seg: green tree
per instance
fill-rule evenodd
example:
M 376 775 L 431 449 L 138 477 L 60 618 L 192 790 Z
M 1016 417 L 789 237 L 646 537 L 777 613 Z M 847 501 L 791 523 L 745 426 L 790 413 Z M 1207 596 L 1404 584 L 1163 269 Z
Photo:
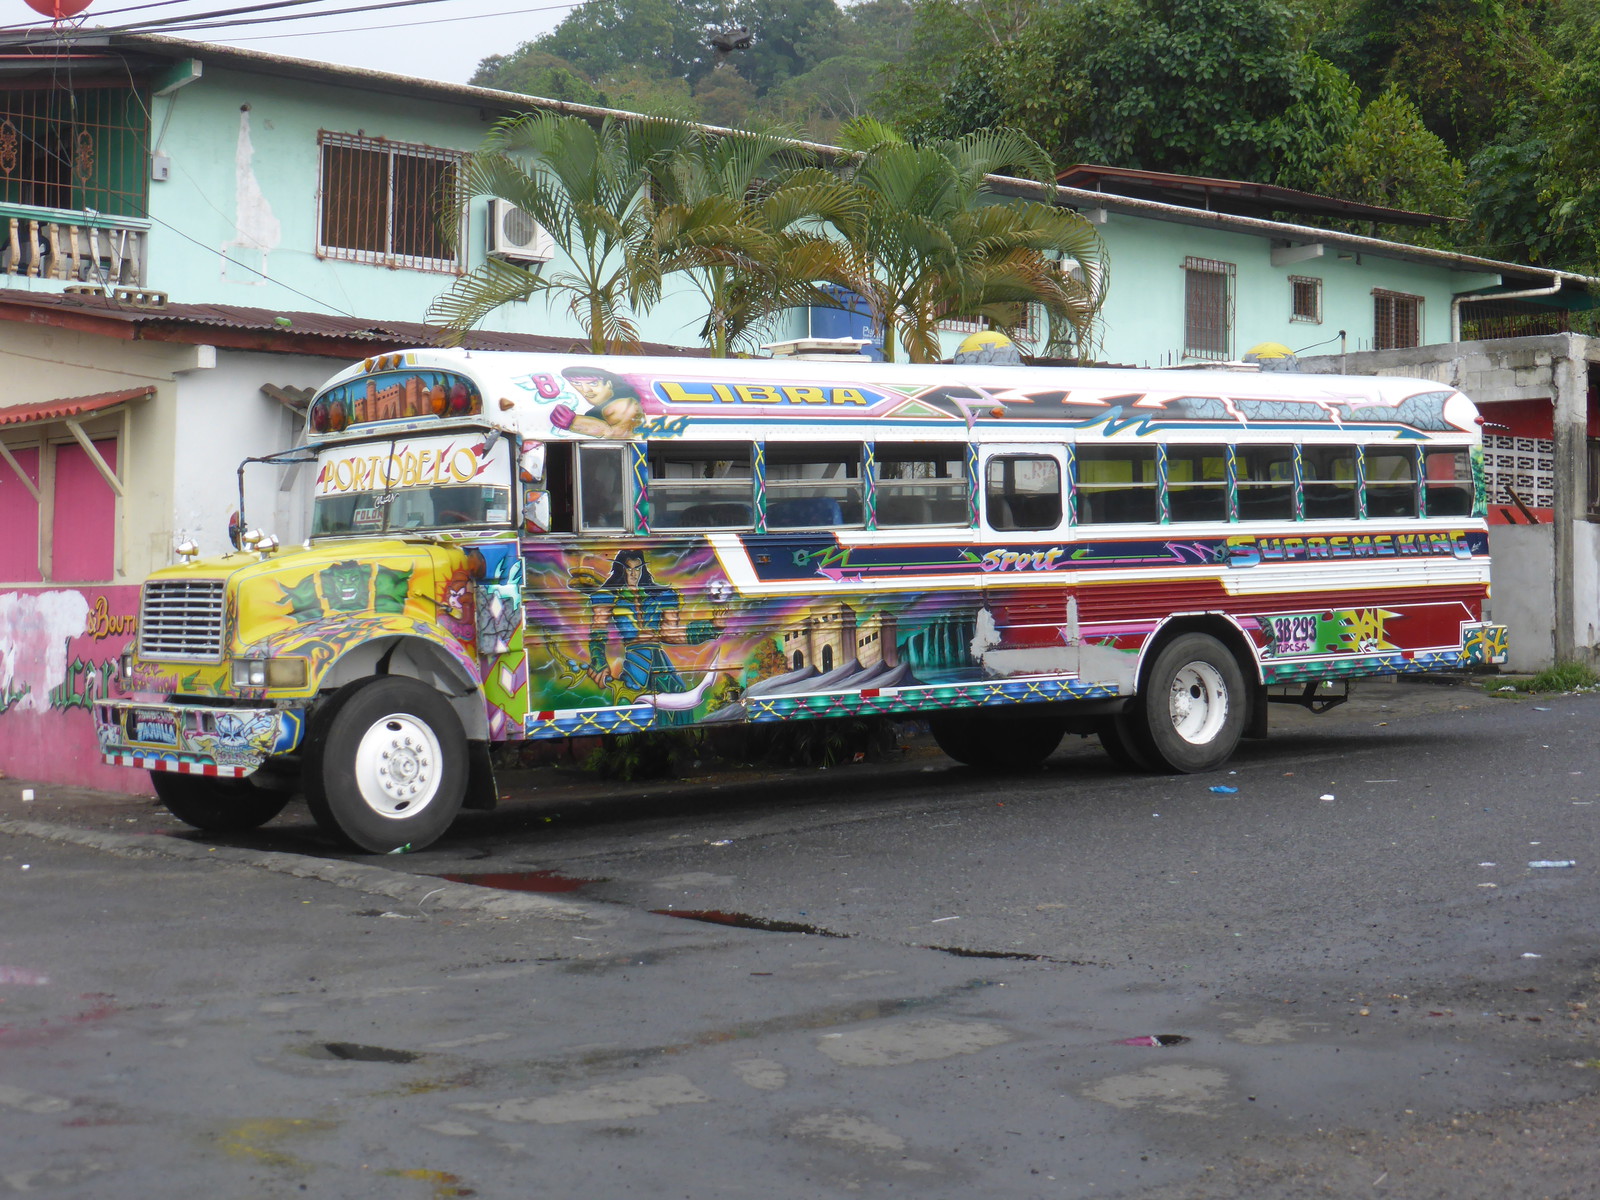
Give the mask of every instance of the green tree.
M 469 82 L 476 86 L 494 88 L 521 94 L 601 107 L 608 105 L 606 95 L 574 65 L 557 56 L 530 46 L 511 56 L 491 56 L 482 60 Z
M 731 63 L 726 63 L 702 77 L 692 90 L 701 119 L 710 124 L 732 128 L 739 128 L 750 124 L 756 99 L 755 89 Z
M 734 55 L 740 70 L 759 94 L 765 94 L 788 79 L 803 73 L 836 50 L 843 19 L 835 0 L 737 0 L 731 7 L 730 24 L 745 27 L 752 36 L 752 46 Z
M 921 129 L 946 137 L 996 125 L 1019 128 L 1062 162 L 1085 162 L 1262 180 L 1303 179 L 1316 170 L 1328 144 L 1347 130 L 1352 111 L 1343 78 L 1296 44 L 1295 10 L 1282 0 L 1064 0 L 1028 26 L 1023 36 L 967 48 L 937 107 Z
M 660 162 L 653 174 L 652 192 L 660 201 L 655 227 L 664 270 L 684 273 L 704 298 L 707 314 L 701 334 L 718 358 L 753 340 L 785 308 L 824 302 L 814 283 L 842 276 L 846 267 L 842 245 L 826 234 L 827 225 L 848 226 L 860 213 L 859 193 L 832 172 L 809 165 L 786 135 L 762 131 L 699 139 L 687 152 Z
M 721 23 L 721 5 L 700 0 L 587 0 L 569 13 L 554 30 L 528 45 L 566 59 L 595 80 L 623 67 L 649 64 L 659 67 L 664 75 L 693 81 L 710 68 L 714 56 L 705 39 L 710 26 Z
M 841 226 L 849 268 L 838 281 L 863 297 L 883 334 L 885 358 L 893 360 L 897 342 L 914 363 L 939 360 L 938 322 L 947 318 L 982 317 L 1002 326 L 1016 325 L 1026 304 L 1042 304 L 1049 319 L 1051 347 L 1081 342 L 1090 330 L 1104 287 L 1104 251 L 1091 225 L 1076 213 L 1039 200 L 1001 199 L 990 177 L 1006 173 L 1036 182 L 1046 197 L 1054 185 L 1053 167 L 1038 145 L 1015 131 L 986 131 L 915 146 L 876 121 L 863 120 L 846 127 L 843 143 L 861 154 L 848 170 L 863 197 L 861 216 Z M 1075 260 L 1079 273 L 1063 270 L 1056 254 Z
M 1339 197 L 1388 207 L 1461 218 L 1466 213 L 1463 165 L 1449 153 L 1443 141 L 1427 129 L 1413 102 L 1392 87 L 1367 106 L 1349 139 L 1334 150 L 1322 174 L 1318 190 Z M 1453 235 L 1429 227 L 1381 226 L 1383 237 L 1448 248 L 1454 243 Z
M 1508 116 L 1534 95 L 1551 70 L 1541 31 L 1550 0 L 1358 0 L 1348 9 L 1341 29 L 1331 32 L 1324 41 L 1334 61 L 1345 68 L 1366 96 L 1374 96 L 1394 86 L 1412 98 L 1427 128 L 1442 138 L 1451 153 L 1466 159 L 1498 138 Z
M 655 214 L 643 184 L 651 170 L 680 151 L 694 133 L 685 123 L 662 119 L 640 119 L 624 123 L 608 118 L 596 126 L 580 118 L 542 112 L 510 118 L 498 123 L 460 172 L 440 226 L 454 239 L 474 201 L 483 196 L 500 198 L 527 212 L 547 230 L 566 261 L 551 262 L 540 274 L 494 258 L 459 279 L 431 304 L 427 318 L 458 337 L 500 306 L 542 294 L 549 300 L 564 298 L 596 353 L 638 344 L 638 333 L 630 312 L 647 310 L 659 295 L 661 270 L 652 223 Z
M 1588 0 L 1571 0 L 1555 36 L 1556 52 L 1562 64 L 1553 76 L 1539 120 L 1547 151 L 1541 175 L 1540 201 L 1549 209 L 1548 251 L 1571 269 L 1600 273 L 1600 130 L 1594 116 L 1595 97 L 1600 96 L 1600 5 Z

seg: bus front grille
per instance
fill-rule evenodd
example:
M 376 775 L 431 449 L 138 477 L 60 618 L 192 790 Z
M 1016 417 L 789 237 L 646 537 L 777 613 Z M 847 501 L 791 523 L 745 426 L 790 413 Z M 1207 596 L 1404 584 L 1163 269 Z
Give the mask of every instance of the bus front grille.
M 216 662 L 223 656 L 225 581 L 205 579 L 165 579 L 148 582 L 143 589 L 138 634 L 139 655 L 146 658 Z

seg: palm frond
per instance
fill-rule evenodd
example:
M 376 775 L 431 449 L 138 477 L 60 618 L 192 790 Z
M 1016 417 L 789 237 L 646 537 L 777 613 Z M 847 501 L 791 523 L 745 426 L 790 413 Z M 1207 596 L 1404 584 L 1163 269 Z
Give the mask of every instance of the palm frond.
M 443 325 L 447 331 L 444 344 L 459 344 L 462 334 L 473 327 L 491 312 L 507 303 L 524 300 L 551 287 L 551 282 L 522 268 L 491 258 L 470 273 L 456 279 L 449 289 L 431 303 L 426 316 L 427 323 Z

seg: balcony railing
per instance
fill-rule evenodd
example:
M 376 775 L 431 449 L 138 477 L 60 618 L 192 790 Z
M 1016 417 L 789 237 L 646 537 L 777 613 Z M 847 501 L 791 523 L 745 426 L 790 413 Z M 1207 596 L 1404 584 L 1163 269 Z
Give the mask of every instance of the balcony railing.
M 107 286 L 143 287 L 146 281 L 146 252 L 149 221 L 83 211 L 78 212 L 0 204 L 0 276 L 25 276 Z

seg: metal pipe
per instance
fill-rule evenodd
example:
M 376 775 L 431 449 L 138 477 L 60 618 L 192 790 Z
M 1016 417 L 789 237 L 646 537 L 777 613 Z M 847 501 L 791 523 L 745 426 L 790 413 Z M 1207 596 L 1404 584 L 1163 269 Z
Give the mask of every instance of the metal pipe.
M 1451 302 L 1451 318 L 1450 343 L 1459 343 L 1461 325 L 1460 308 L 1463 303 L 1470 300 L 1506 300 L 1532 298 L 1553 295 L 1559 292 L 1564 285 L 1568 274 L 1560 272 L 1552 272 L 1553 282 L 1548 287 L 1493 294 L 1477 294 L 1465 293 L 1456 295 Z

